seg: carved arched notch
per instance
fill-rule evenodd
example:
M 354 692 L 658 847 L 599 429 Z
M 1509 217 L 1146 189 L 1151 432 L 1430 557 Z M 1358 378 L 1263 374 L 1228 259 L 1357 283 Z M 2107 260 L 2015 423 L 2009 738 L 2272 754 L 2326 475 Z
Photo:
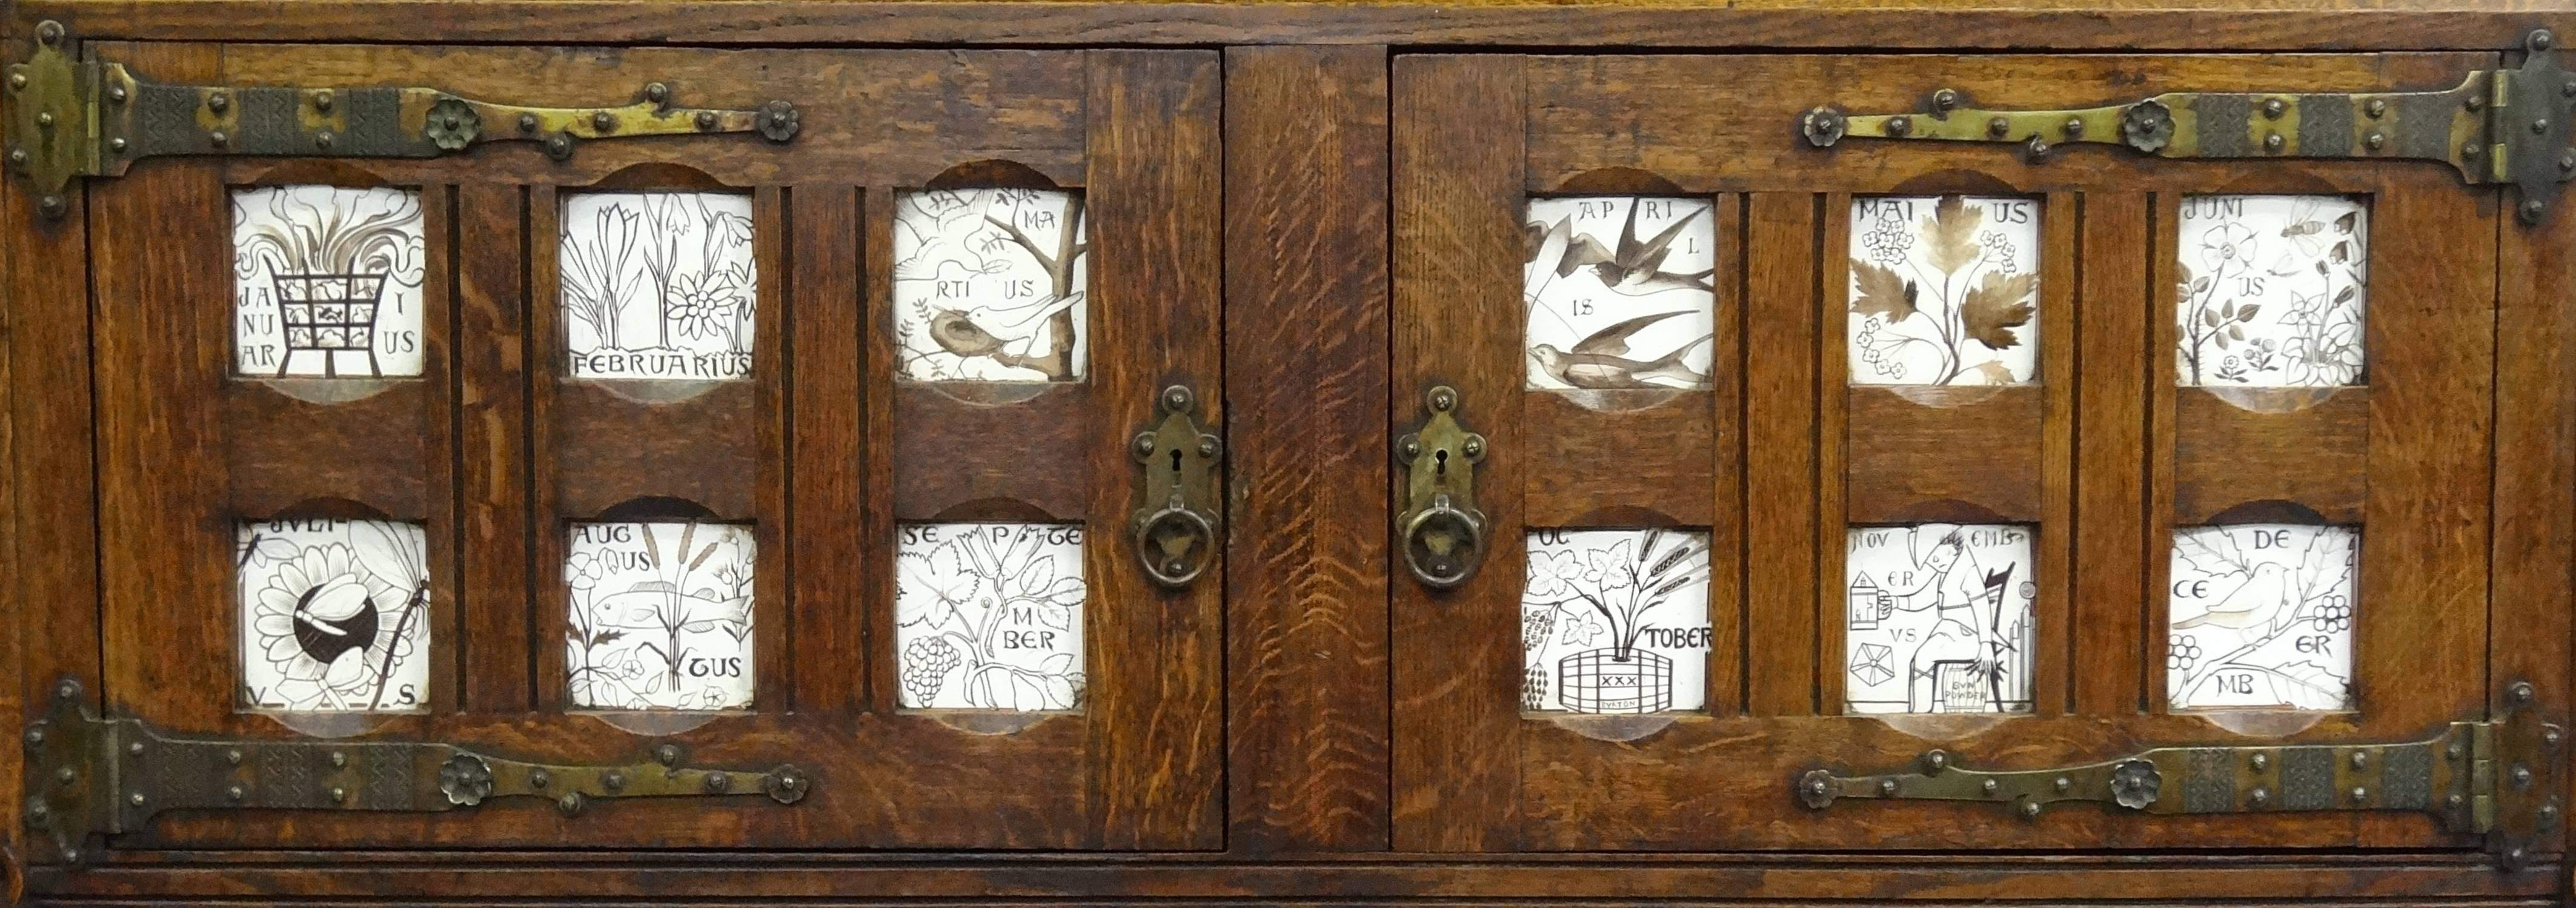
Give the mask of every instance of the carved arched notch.
M 994 403 L 1022 400 L 1051 386 L 1084 383 L 1089 360 L 1089 226 L 1082 189 L 1064 186 L 1030 167 L 1004 159 L 957 164 L 914 189 L 898 191 L 894 200 L 890 329 L 895 337 L 895 375 L 904 382 L 929 384 L 964 401 Z
M 424 712 L 432 703 L 434 651 L 444 626 L 433 608 L 433 570 L 426 527 L 421 521 L 395 519 L 368 505 L 346 499 L 322 498 L 290 504 L 267 517 L 236 522 L 232 558 L 237 606 L 238 701 L 241 710 L 285 716 L 364 715 Z M 315 727 L 334 734 L 350 733 L 372 724 L 326 721 Z M 289 721 L 299 729 L 312 722 Z
M 562 527 L 564 556 L 560 568 L 564 623 L 564 670 L 561 677 L 567 710 L 646 714 L 711 713 L 748 710 L 754 705 L 757 677 L 755 632 L 761 597 L 760 547 L 754 525 L 715 520 L 715 512 L 685 499 L 650 497 L 633 499 Z
M 2358 709 L 2355 649 L 2360 603 L 2362 533 L 2359 524 L 2333 521 L 2313 509 L 2290 501 L 2262 500 L 2231 507 L 2204 524 L 2174 527 L 2166 583 L 2163 699 L 2169 711 L 2246 710 L 2273 712 L 2340 712 Z

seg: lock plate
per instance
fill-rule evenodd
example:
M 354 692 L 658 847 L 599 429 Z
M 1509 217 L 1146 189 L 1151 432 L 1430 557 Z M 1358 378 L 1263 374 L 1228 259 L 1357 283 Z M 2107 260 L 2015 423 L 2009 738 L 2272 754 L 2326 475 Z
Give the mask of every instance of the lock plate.
M 1454 416 L 1460 400 L 1454 388 L 1439 385 L 1426 392 L 1425 402 L 1431 413 L 1420 429 L 1397 440 L 1396 455 L 1407 468 L 1407 507 L 1397 520 L 1404 561 L 1416 580 L 1435 589 L 1455 588 L 1474 574 L 1488 545 L 1486 517 L 1475 505 L 1473 471 L 1488 455 L 1486 438 L 1467 430 Z
M 1918 112 L 1854 115 L 1833 104 L 1807 110 L 1798 126 L 1810 145 L 1829 149 L 1846 138 L 2015 143 L 2037 161 L 2047 160 L 2062 143 L 2120 144 L 2142 153 L 2173 159 L 2290 158 L 2435 160 L 2454 168 L 2468 184 L 2505 184 L 2515 188 L 2517 218 L 2536 224 L 2576 171 L 2570 119 L 2576 116 L 2576 78 L 2560 66 L 2549 30 L 2527 33 L 2519 66 L 2470 72 L 2453 88 L 2435 91 L 2342 93 L 2169 92 L 2124 104 L 2048 110 L 1997 110 L 1981 108 L 1955 89 L 1937 89 Z
M 1202 575 L 1214 559 L 1219 521 L 1214 470 L 1223 453 L 1221 440 L 1194 421 L 1195 393 L 1185 385 L 1172 385 L 1157 396 L 1157 423 L 1134 437 L 1130 448 L 1142 471 L 1138 505 L 1131 518 L 1134 546 L 1148 576 L 1164 588 L 1183 588 Z
M 616 797 L 763 796 L 779 804 L 795 804 L 811 790 L 812 779 L 792 764 L 751 771 L 687 766 L 682 748 L 666 743 L 632 764 L 609 766 L 558 765 L 503 759 L 456 746 L 431 742 L 189 738 L 164 733 L 132 718 L 101 718 L 86 710 L 77 681 L 59 681 L 48 714 L 25 729 L 27 791 L 19 819 L 30 833 L 33 862 L 80 864 L 91 837 L 141 830 L 160 812 L 175 810 L 445 811 L 473 807 L 496 797 L 547 797 L 566 817 L 581 815 L 592 801 Z
M 582 141 L 660 135 L 756 133 L 773 143 L 790 142 L 801 130 L 801 116 L 792 104 L 780 100 L 749 110 L 676 107 L 671 84 L 652 81 L 629 103 L 585 108 L 530 107 L 468 99 L 427 87 L 307 87 L 174 85 L 150 81 L 117 62 L 82 58 L 60 22 L 40 22 L 31 58 L 7 67 L 6 166 L 30 180 L 42 214 L 59 218 L 68 208 L 66 194 L 73 178 L 120 176 L 133 162 L 149 157 L 223 155 L 355 158 L 433 158 L 497 140 L 538 142 L 555 160 L 567 160 Z

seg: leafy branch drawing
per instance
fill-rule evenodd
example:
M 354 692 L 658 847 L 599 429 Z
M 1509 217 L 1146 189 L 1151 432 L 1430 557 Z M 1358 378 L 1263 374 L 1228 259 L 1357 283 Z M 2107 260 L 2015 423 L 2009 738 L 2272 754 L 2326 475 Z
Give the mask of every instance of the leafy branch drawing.
M 2171 623 L 2175 632 L 2207 627 L 2238 635 L 2241 644 L 2213 659 L 2200 660 L 2197 641 L 2190 635 L 2174 635 L 2169 667 L 2183 673 L 2174 690 L 2189 692 L 2220 671 L 2246 671 L 2269 675 L 2310 691 L 2320 701 L 2340 703 L 2346 695 L 2346 679 L 2314 661 L 2272 666 L 2248 660 L 2303 624 L 2320 631 L 2347 628 L 2352 617 L 2348 594 L 2352 540 L 2348 534 L 2318 528 L 2294 564 L 2253 561 L 2223 529 L 2213 527 L 2177 535 L 2176 556 L 2212 579 L 2244 578 L 2198 616 Z
M 697 546 L 699 522 L 684 523 L 675 550 L 667 559 L 652 525 L 645 525 L 639 535 L 645 547 L 644 564 L 657 575 L 593 602 L 583 600 L 601 577 L 592 564 L 577 556 L 566 568 L 575 593 L 574 621 L 566 637 L 582 657 L 570 673 L 576 702 L 640 706 L 643 696 L 681 689 L 683 667 L 696 651 L 683 645 L 685 635 L 721 631 L 740 644 L 751 632 L 751 576 L 740 551 L 738 527 L 718 526 L 715 538 Z M 658 634 L 630 649 L 628 661 L 613 666 L 593 663 L 593 651 L 636 633 Z M 662 665 L 647 678 L 631 656 L 649 652 Z M 707 562 L 727 545 L 736 550 L 721 566 L 700 576 Z M 625 689 L 642 680 L 641 692 Z
M 2187 263 L 2177 262 L 2181 359 L 2193 385 L 2204 383 L 2204 375 L 2228 382 L 2251 383 L 2259 373 L 2280 372 L 2289 385 L 2340 385 L 2358 380 L 2364 363 L 2359 298 L 2366 284 L 2364 238 L 2357 208 L 2327 222 L 2317 198 L 2301 198 L 2276 234 L 2282 251 L 2269 266 L 2255 263 L 2269 241 L 2243 219 L 2222 219 L 2202 231 L 2197 241 L 2205 274 L 2196 273 Z M 2287 313 L 2275 317 L 2285 337 L 2263 336 L 2253 322 L 2267 305 L 2241 299 L 2241 294 L 2262 294 L 2265 281 L 2302 281 L 2312 276 L 2318 282 L 2314 294 L 2292 289 Z M 2213 352 L 2221 358 L 2213 365 L 2207 361 Z
M 1608 548 L 1590 549 L 1578 560 L 1574 551 L 1534 551 L 1523 605 L 1543 608 L 1548 615 L 1571 613 L 1575 618 L 1558 618 L 1570 629 L 1592 623 L 1577 605 L 1607 625 L 1613 647 L 1622 658 L 1632 652 L 1645 628 L 1652 626 L 1646 615 L 1679 591 L 1703 579 L 1708 568 L 1704 541 L 1687 534 L 1672 534 L 1657 527 L 1636 540 L 1623 539 Z M 1550 622 L 1533 622 L 1524 617 L 1524 644 L 1532 649 L 1544 642 Z
M 963 665 L 960 696 L 974 708 L 1031 710 L 1075 708 L 1080 702 L 1084 679 L 1069 651 L 1052 654 L 1031 669 L 1000 658 L 999 638 L 1005 622 L 1030 618 L 1059 632 L 1074 632 L 1074 609 L 1085 599 L 1085 584 L 1079 575 L 1058 575 L 1053 554 L 1039 555 L 1042 533 L 1017 531 L 1007 549 L 996 550 L 988 528 L 971 528 L 926 551 L 899 555 L 898 620 L 902 626 L 937 631 L 933 636 L 912 641 L 903 652 L 901 679 L 910 707 L 932 706 L 951 673 Z
M 1034 371 L 1047 381 L 1071 380 L 1075 375 L 1076 311 L 1084 299 L 1079 266 L 1090 245 L 1084 239 L 1084 199 L 1079 193 L 1067 193 L 1055 217 L 1059 228 L 1053 249 L 1047 249 L 1008 217 L 993 213 L 1001 205 L 1026 206 L 1042 199 L 1039 193 L 1023 190 L 984 189 L 966 192 L 944 190 L 916 193 L 908 198 L 909 212 L 897 223 L 915 252 L 896 265 L 897 283 L 954 282 L 1009 272 L 1015 258 L 1024 258 L 1046 275 L 1047 293 L 1025 302 L 999 304 L 984 298 L 963 309 L 932 304 L 927 297 L 909 302 L 910 321 L 935 347 L 906 350 L 906 366 L 946 376 L 946 362 L 982 359 L 1007 367 Z M 1041 323 L 1036 331 L 1022 332 L 1031 323 Z
M 236 247 L 235 275 L 246 280 L 257 276 L 260 265 L 266 264 L 274 275 L 337 275 L 382 274 L 405 286 L 418 286 L 422 279 L 422 242 L 411 226 L 420 216 L 418 199 L 406 192 L 318 187 L 278 187 L 262 193 L 237 194 L 233 201 L 235 222 L 247 228 Z M 269 220 L 253 224 L 243 199 L 249 195 L 266 195 Z
M 1862 347 L 1864 361 L 1880 374 L 1902 380 L 1908 368 L 1897 360 L 1906 349 L 1919 344 L 1935 352 L 1938 364 L 1931 385 L 1952 384 L 1971 371 L 1986 384 L 2006 384 L 2014 380 L 2008 366 L 1992 358 L 1971 369 L 1966 365 L 1969 341 L 1993 351 L 2008 350 L 2022 341 L 2014 329 L 2030 323 L 2035 311 L 2031 301 L 2037 286 L 2037 273 L 2014 273 L 2015 246 L 1999 232 L 1983 231 L 1984 211 L 1967 205 L 1963 196 L 1942 196 L 1918 227 L 1906 224 L 1897 207 L 1886 207 L 1880 221 L 1862 236 L 1869 255 L 1850 262 L 1854 284 L 1849 311 L 1866 319 L 1856 340 Z M 1909 253 L 1918 231 L 1927 243 L 1928 271 Z M 1924 306 L 1927 287 L 1931 305 Z

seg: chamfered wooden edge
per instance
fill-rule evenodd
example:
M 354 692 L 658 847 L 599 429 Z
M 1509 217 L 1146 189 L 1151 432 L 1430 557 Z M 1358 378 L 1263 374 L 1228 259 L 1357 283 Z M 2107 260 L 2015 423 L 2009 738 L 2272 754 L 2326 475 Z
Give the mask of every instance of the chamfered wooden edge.
M 1226 236 L 1225 266 L 1229 468 L 1235 479 L 1227 526 L 1227 762 L 1229 849 L 1238 853 L 1382 850 L 1390 845 L 1390 674 L 1385 606 L 1388 594 L 1388 453 L 1381 410 L 1388 395 L 1388 223 L 1384 195 L 1389 175 L 1388 54 L 1384 47 L 1232 47 L 1225 52 Z
M 1872 47 L 1897 49 L 2247 51 L 2510 48 L 2532 27 L 2576 28 L 2576 10 L 2557 0 L 2540 9 L 2500 10 L 2469 2 L 2396 2 L 2377 8 L 2228 9 L 2216 0 L 2195 0 L 2156 9 L 2097 9 L 2076 0 L 2026 0 L 2021 9 L 1874 8 L 1866 3 L 1557 5 L 1532 3 L 1363 3 L 876 2 L 860 0 L 671 3 L 636 0 L 581 5 L 576 12 L 543 0 L 464 5 L 418 0 L 358 4 L 282 15 L 272 0 L 50 0 L 19 4 L 6 27 L 26 35 L 40 19 L 60 20 L 85 37 L 188 41 L 258 20 L 261 41 L 524 43 L 570 39 L 603 44 L 740 45 L 941 44 L 1092 45 L 1348 44 L 1421 46 L 1630 47 L 1706 50 Z M 531 30 L 532 21 L 561 27 Z

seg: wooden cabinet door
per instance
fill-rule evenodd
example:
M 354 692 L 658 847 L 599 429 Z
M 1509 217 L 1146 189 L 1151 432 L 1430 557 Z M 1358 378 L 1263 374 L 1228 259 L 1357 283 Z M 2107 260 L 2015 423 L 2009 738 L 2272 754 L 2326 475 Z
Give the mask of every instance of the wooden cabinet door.
M 1398 847 L 1434 850 L 2472 848 L 2475 753 L 2451 724 L 2564 711 L 2516 699 L 2514 684 L 2565 663 L 2564 635 L 2517 636 L 2524 612 L 2488 611 L 2499 246 L 2538 242 L 2501 195 L 2436 162 L 2274 157 L 2171 161 L 2092 143 L 2027 154 L 2012 144 L 1854 137 L 1820 149 L 1800 134 L 1810 107 L 1894 114 L 1964 97 L 1985 110 L 2089 109 L 2170 91 L 2441 92 L 2499 63 L 2492 53 L 2276 56 L 1399 56 L 1394 69 L 1394 435 L 1424 425 L 1428 388 L 1454 388 L 1456 419 L 1484 440 L 1473 496 L 1487 522 L 1481 567 L 1450 590 L 1396 573 L 1393 617 Z M 2530 763 L 2541 801 L 2558 799 L 2554 759 Z M 2215 148 L 2224 119 L 2214 103 L 2199 124 Z
M 51 300 L 36 317 L 93 320 L 90 371 L 47 380 L 95 388 L 99 589 L 92 628 L 56 624 L 31 655 L 32 696 L 149 724 L 128 769 L 92 792 L 131 812 L 116 847 L 578 846 L 1203 849 L 1219 843 L 1219 567 L 1177 589 L 1144 576 L 1130 523 L 1144 466 L 1131 446 L 1171 386 L 1189 388 L 1196 425 L 1219 426 L 1217 58 L 1201 51 L 831 51 L 99 43 L 82 51 L 164 84 L 217 86 L 146 118 L 200 154 L 148 159 L 76 191 L 64 226 L 91 238 L 93 299 Z M 491 104 L 568 108 L 564 119 L 481 115 L 482 144 L 432 159 L 212 156 L 237 117 L 302 117 L 250 126 L 329 147 L 330 103 L 250 86 L 335 89 L 353 117 L 363 88 L 416 85 Z M 634 104 L 729 112 L 695 125 L 727 134 L 602 138 Z M 395 745 L 442 744 L 485 759 L 489 803 L 449 810 L 473 772 Z M 765 112 L 790 101 L 798 131 L 781 142 Z M 474 128 L 432 108 L 430 136 Z

